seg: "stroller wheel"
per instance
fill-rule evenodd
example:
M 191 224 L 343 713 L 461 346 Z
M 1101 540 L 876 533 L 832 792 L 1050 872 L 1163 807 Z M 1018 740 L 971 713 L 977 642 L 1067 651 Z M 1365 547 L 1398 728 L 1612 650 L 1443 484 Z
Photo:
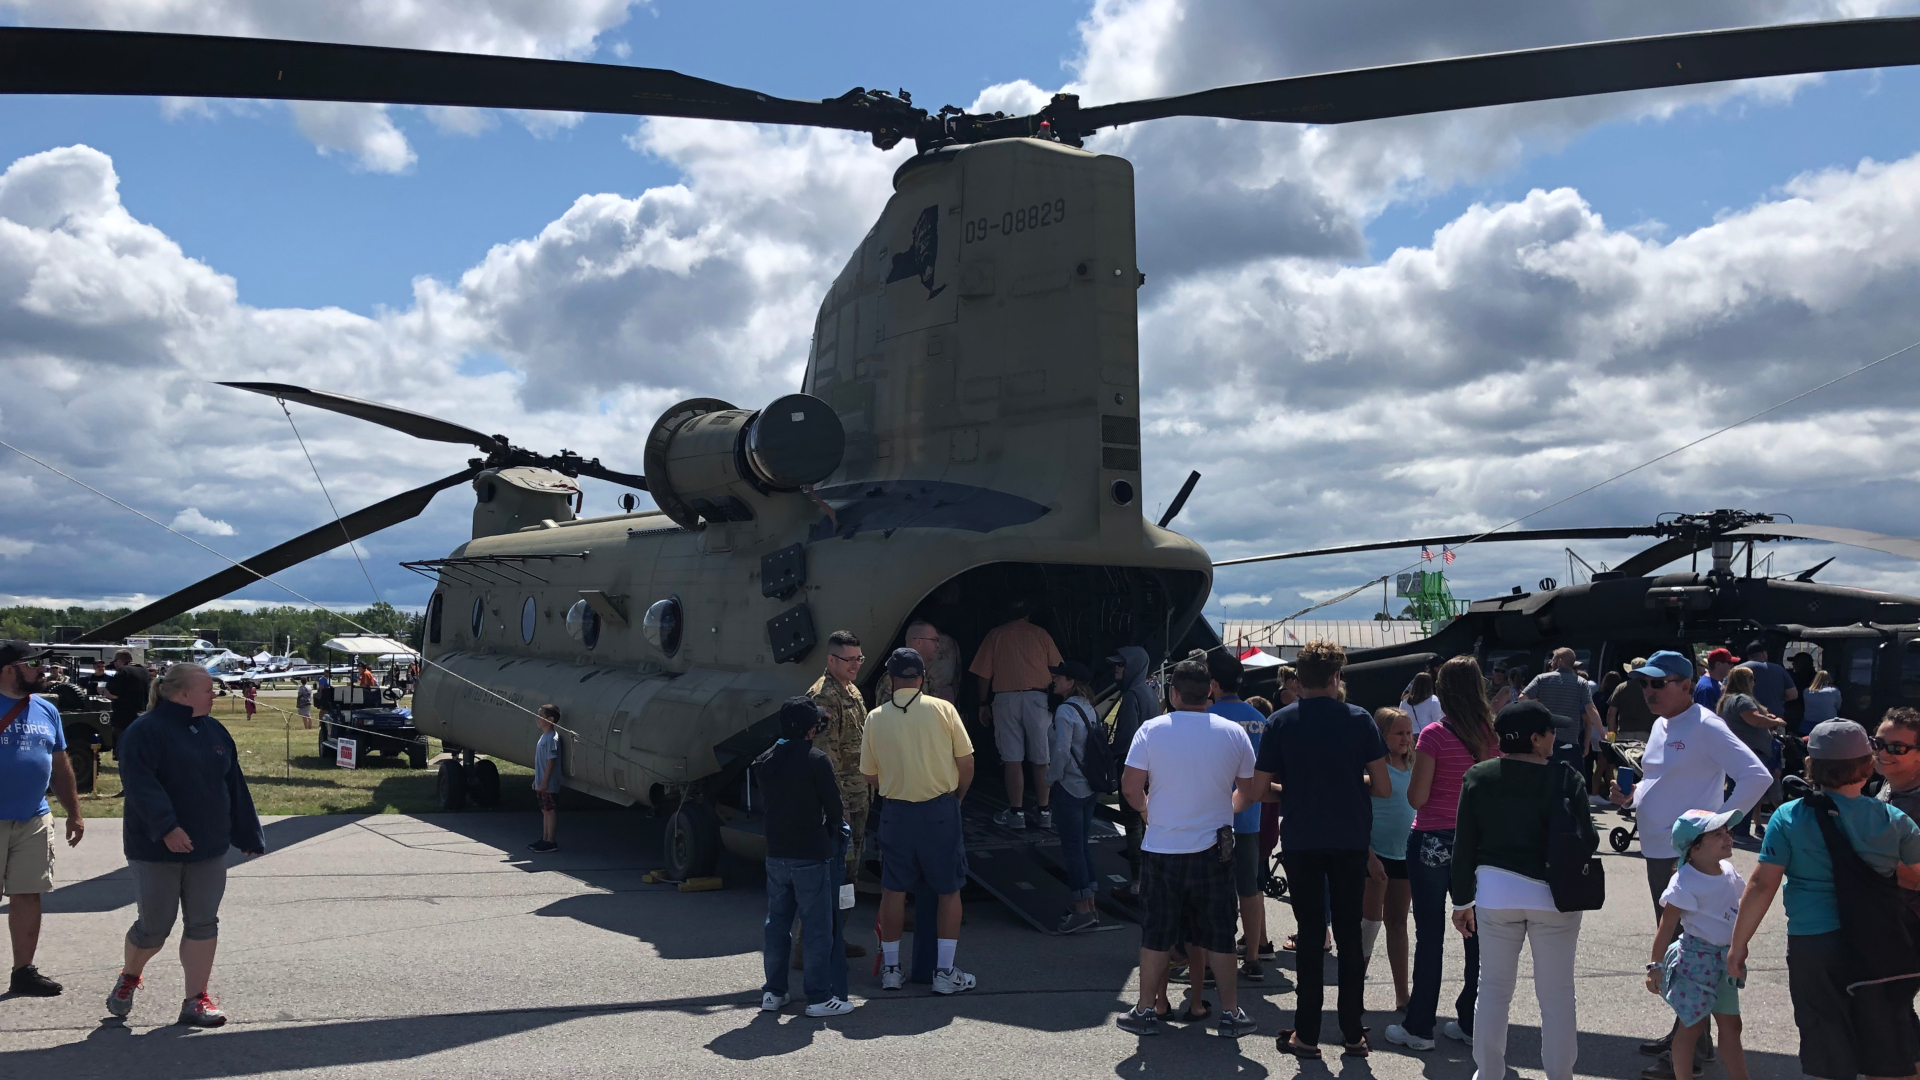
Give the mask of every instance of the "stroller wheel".
M 1632 833 L 1625 827 L 1614 827 L 1609 834 L 1609 842 L 1614 851 L 1622 854 L 1627 851 L 1632 839 Z

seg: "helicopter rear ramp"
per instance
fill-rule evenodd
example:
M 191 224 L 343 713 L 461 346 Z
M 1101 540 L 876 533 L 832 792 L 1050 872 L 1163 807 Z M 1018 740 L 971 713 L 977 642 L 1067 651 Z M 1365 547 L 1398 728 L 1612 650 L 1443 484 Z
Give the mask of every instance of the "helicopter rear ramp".
M 1054 830 L 1031 827 L 1018 831 L 996 823 L 992 818 L 1006 803 L 980 792 L 963 803 L 963 830 L 969 878 L 1042 933 L 1055 934 L 1062 915 L 1072 907 L 1072 895 L 1066 883 L 1059 835 Z M 1111 887 L 1128 881 L 1127 867 L 1121 855 L 1122 833 L 1111 823 L 1095 815 L 1090 830 L 1089 845 L 1093 860 L 1097 898 L 1102 908 L 1136 920 L 1140 916 L 1133 906 L 1110 903 Z M 1117 923 L 1102 923 L 1099 930 L 1119 929 Z

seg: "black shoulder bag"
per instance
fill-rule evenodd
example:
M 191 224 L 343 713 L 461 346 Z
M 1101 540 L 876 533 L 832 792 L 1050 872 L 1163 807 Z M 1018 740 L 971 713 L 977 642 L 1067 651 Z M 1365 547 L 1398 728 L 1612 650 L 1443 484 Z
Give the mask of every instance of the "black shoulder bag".
M 1838 807 L 1829 795 L 1821 793 L 1806 798 L 1823 835 L 1832 865 L 1837 905 L 1842 914 L 1840 935 L 1844 948 L 1843 973 L 1849 994 L 1864 986 L 1920 978 L 1920 953 L 1911 934 L 1902 889 L 1892 877 L 1878 873 L 1860 857 L 1838 825 Z
M 1585 798 L 1585 790 L 1572 766 L 1562 762 L 1549 778 L 1550 804 L 1548 819 L 1547 878 L 1557 909 L 1562 912 L 1600 910 L 1605 904 L 1605 879 L 1603 863 L 1594 855 L 1598 837 L 1589 840 L 1578 831 L 1570 800 L 1574 797 Z M 1558 791 L 1551 790 L 1557 781 Z

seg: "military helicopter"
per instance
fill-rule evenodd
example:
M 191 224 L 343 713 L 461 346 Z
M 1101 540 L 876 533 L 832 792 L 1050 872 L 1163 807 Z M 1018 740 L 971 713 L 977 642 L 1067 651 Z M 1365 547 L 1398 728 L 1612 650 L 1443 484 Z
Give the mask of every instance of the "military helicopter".
M 1723 509 L 1666 516 L 1649 525 L 1558 528 L 1415 538 L 1246 557 L 1214 563 L 1216 568 L 1272 561 L 1405 548 L 1497 542 L 1658 537 L 1658 542 L 1582 584 L 1525 591 L 1474 602 L 1430 636 L 1394 646 L 1354 651 L 1345 672 L 1350 701 L 1372 708 L 1396 703 L 1412 675 L 1438 660 L 1464 654 L 1477 656 L 1485 667 L 1521 666 L 1539 673 L 1554 648 L 1574 647 L 1593 672 L 1619 669 L 1628 659 L 1662 649 L 1765 641 L 1777 661 L 1790 641 L 1817 646 L 1820 664 L 1841 690 L 1846 715 L 1869 720 L 1896 705 L 1920 705 L 1920 598 L 1816 582 L 1814 577 L 1831 559 L 1785 579 L 1755 576 L 1751 550 L 1755 542 L 1801 539 L 1843 544 L 1920 560 L 1920 539 L 1783 520 L 1785 516 Z M 1673 562 L 1710 550 L 1711 564 L 1707 571 L 1655 574 Z M 1748 556 L 1743 574 L 1735 571 L 1736 548 L 1744 542 Z
M 1166 98 L 1090 106 L 1063 92 L 1026 117 L 916 108 L 909 94 L 859 88 L 820 101 L 787 100 L 658 69 L 289 41 L 100 31 L 0 27 L 0 92 L 322 100 L 594 112 L 815 126 L 865 132 L 881 150 L 911 139 L 918 152 L 895 172 L 895 194 L 821 301 L 801 391 L 756 409 L 700 397 L 669 408 L 642 447 L 643 475 L 621 473 L 574 454 L 544 455 L 446 421 L 322 391 L 254 382 L 239 388 L 354 416 L 426 439 L 478 447 L 467 468 L 328 524 L 151 605 L 92 636 L 127 633 L 419 513 L 436 493 L 464 484 L 474 491 L 473 538 L 447 556 L 406 564 L 432 578 L 417 722 L 462 753 L 440 766 L 444 803 L 487 790 L 488 755 L 525 763 L 534 744 L 531 707 L 553 701 L 565 717 L 567 785 L 617 803 L 677 808 L 668 827 L 668 863 L 679 877 L 710 871 L 780 701 L 812 683 L 814 646 L 825 630 L 850 628 L 866 642 L 868 686 L 912 616 L 927 611 L 970 652 L 1007 600 L 1035 595 L 1064 655 L 1096 662 L 1124 644 L 1149 643 L 1157 654 L 1188 637 L 1211 586 L 1213 564 L 1197 542 L 1142 518 L 1134 179 L 1129 161 L 1080 148 L 1096 130 L 1171 116 L 1325 124 L 1714 81 L 1920 63 L 1920 18 L 1884 18 L 1671 35 L 1385 66 L 1226 87 Z M 657 509 L 580 519 L 576 476 L 595 476 L 650 493 Z

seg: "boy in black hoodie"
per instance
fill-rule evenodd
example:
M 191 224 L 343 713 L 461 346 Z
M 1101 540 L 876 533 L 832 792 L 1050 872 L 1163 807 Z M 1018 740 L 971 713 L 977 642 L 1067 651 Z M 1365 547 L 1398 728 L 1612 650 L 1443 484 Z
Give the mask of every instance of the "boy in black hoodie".
M 1124 646 L 1106 660 L 1113 668 L 1116 683 L 1122 688 L 1118 701 L 1106 718 L 1116 760 L 1124 760 L 1138 730 L 1145 721 L 1162 714 L 1161 700 L 1149 684 L 1150 662 L 1146 649 L 1136 646 Z M 1119 818 L 1126 835 L 1124 856 L 1130 867 L 1132 882 L 1113 891 L 1125 897 L 1136 897 L 1141 865 L 1141 843 L 1144 833 L 1144 820 L 1123 799 L 1120 803 Z

